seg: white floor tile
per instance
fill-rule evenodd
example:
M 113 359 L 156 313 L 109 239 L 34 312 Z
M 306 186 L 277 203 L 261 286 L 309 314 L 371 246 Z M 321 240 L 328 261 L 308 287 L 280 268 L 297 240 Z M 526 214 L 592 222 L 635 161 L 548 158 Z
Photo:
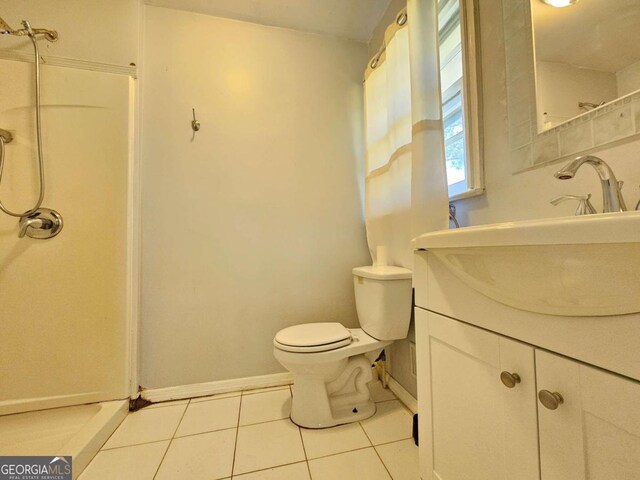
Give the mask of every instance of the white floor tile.
M 243 393 L 239 391 L 235 392 L 233 392 L 217 394 L 208 396 L 200 397 L 196 397 L 191 399 L 191 403 L 195 403 L 199 402 L 212 400 L 219 399 L 235 397 L 239 396 Z
M 155 480 L 173 480 L 178 479 L 201 480 L 209 480 L 225 478 L 231 476 L 232 470 L 236 433 L 235 428 L 174 439 L 171 443 L 159 470 Z
M 313 480 L 354 480 L 358 479 L 375 480 L 388 480 L 391 478 L 373 448 L 363 449 L 308 461 Z
M 165 441 L 101 451 L 98 453 L 80 476 L 78 480 L 152 480 L 167 448 L 169 441 Z
M 375 402 L 379 402 L 391 400 L 397 399 L 393 393 L 390 389 L 385 389 L 382 385 L 382 381 L 376 381 L 368 384 L 371 394 L 372 400 Z
M 412 437 L 412 414 L 397 400 L 395 401 L 388 401 L 376 404 L 377 408 L 376 414 L 372 417 L 361 422 L 364 429 L 371 442 L 375 445 L 397 441 Z
M 243 396 L 242 400 L 240 418 L 240 426 L 288 418 L 291 410 L 291 393 L 289 389 L 287 389 Z
M 186 408 L 186 404 L 152 409 L 143 409 L 137 412 L 129 413 L 125 419 L 103 447 L 105 449 L 139 444 L 168 439 L 172 438 L 175 431 Z
M 316 458 L 372 446 L 359 423 L 352 423 L 345 425 L 323 429 L 301 429 L 305 449 L 308 459 Z
M 189 403 L 189 399 L 180 399 L 182 400 L 177 400 L 162 402 L 155 403 L 150 405 L 146 407 L 144 407 L 144 410 L 146 410 L 163 407 L 170 406 L 185 405 Z
M 420 480 L 418 449 L 412 438 L 398 442 L 376 446 L 378 453 L 394 480 Z
M 231 428 L 235 428 L 237 424 L 241 397 L 236 396 L 230 398 L 218 399 L 202 402 L 190 403 L 178 428 L 176 435 L 177 437 L 220 430 Z
M 234 470 L 234 474 L 245 473 L 306 460 L 298 427 L 288 420 L 277 421 L 242 427 L 238 428 L 238 434 Z
M 243 390 L 242 393 L 244 395 L 250 395 L 258 393 L 262 393 L 279 390 L 289 389 L 291 387 L 288 385 L 280 385 L 282 386 L 277 386 L 262 388 L 246 390 Z
M 293 464 L 246 474 L 232 477 L 235 479 L 246 480 L 310 480 L 308 469 L 306 462 Z

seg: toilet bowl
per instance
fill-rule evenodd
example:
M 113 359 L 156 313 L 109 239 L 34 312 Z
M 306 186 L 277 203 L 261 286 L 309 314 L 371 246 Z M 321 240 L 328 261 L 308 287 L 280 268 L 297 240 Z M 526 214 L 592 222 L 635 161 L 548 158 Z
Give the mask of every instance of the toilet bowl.
M 371 367 L 383 349 L 397 339 L 405 338 L 408 332 L 412 306 L 411 271 L 400 267 L 384 266 L 370 267 L 360 267 L 353 270 L 357 312 L 361 328 L 348 329 L 339 323 L 314 323 L 292 326 L 278 332 L 273 341 L 275 359 L 294 375 L 291 420 L 299 426 L 310 428 L 323 428 L 362 420 L 375 414 L 375 404 L 371 399 L 368 384 L 372 378 Z

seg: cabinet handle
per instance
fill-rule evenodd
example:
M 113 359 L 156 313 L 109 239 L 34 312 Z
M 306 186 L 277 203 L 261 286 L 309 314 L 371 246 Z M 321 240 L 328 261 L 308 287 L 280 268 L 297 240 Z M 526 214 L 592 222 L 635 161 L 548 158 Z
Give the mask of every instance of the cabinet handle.
M 541 390 L 538 394 L 538 398 L 544 407 L 551 410 L 556 410 L 564 401 L 564 400 L 561 394 L 557 392 L 551 392 L 547 390 Z
M 511 373 L 506 371 L 502 371 L 500 375 L 501 382 L 508 388 L 514 388 L 517 384 L 521 382 L 520 376 L 516 373 Z

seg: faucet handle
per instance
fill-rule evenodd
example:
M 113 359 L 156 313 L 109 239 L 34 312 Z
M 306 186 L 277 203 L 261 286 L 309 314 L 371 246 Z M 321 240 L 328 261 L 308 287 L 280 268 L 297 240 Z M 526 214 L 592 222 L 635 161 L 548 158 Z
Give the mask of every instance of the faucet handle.
M 46 208 L 40 208 L 28 217 L 22 217 L 19 221 L 19 237 L 22 238 L 25 236 L 36 239 L 46 239 L 54 237 L 59 233 L 63 226 L 63 221 L 61 215 L 56 211 Z
M 597 213 L 590 201 L 591 193 L 586 195 L 562 195 L 555 198 L 549 202 L 553 205 L 556 206 L 565 201 L 570 200 L 578 200 L 578 206 L 575 212 L 576 216 L 593 214 Z

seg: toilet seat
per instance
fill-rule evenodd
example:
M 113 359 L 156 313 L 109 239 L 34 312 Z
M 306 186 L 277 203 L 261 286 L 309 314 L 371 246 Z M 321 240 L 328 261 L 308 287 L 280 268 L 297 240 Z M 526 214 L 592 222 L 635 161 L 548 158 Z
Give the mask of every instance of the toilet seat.
M 352 336 L 351 332 L 339 323 L 334 322 L 326 323 L 313 323 L 297 325 L 283 329 L 276 334 L 273 342 L 275 347 L 284 351 L 299 353 L 309 353 L 322 352 L 337 349 L 349 345 L 352 341 Z

